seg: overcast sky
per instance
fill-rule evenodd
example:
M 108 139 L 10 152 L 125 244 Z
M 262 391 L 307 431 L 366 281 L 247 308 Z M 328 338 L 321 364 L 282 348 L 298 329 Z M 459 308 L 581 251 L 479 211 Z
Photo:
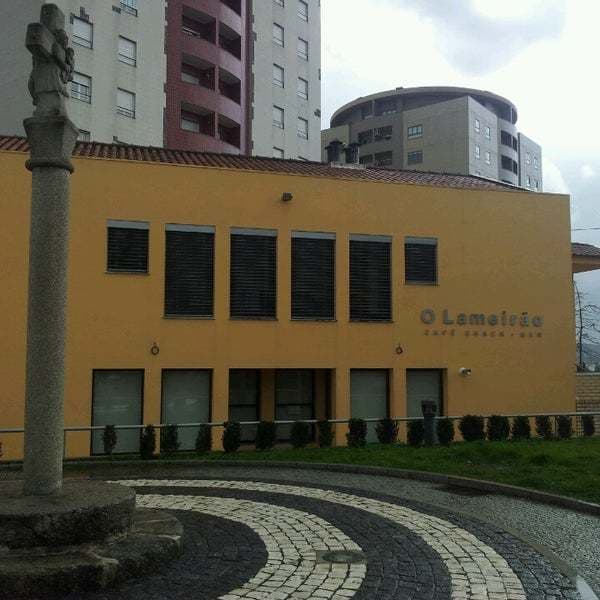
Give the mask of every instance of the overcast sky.
M 573 232 L 573 240 L 600 245 L 600 69 L 597 62 L 600 55 L 600 0 L 322 0 L 323 32 L 323 126 L 328 127 L 331 114 L 343 104 L 360 96 L 399 87 L 438 85 L 464 86 L 488 90 L 506 97 L 516 104 L 519 114 L 518 129 L 542 145 L 545 191 L 571 193 L 572 228 L 599 227 L 598 231 Z M 600 271 L 579 276 L 583 285 L 600 305 Z

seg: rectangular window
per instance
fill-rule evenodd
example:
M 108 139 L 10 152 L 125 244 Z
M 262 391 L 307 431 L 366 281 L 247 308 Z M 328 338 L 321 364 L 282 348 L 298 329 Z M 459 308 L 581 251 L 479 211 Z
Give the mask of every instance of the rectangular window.
M 273 84 L 279 87 L 283 88 L 285 87 L 284 78 L 284 69 L 277 64 L 273 64 Z
M 137 4 L 137 0 L 120 0 L 120 7 L 123 12 L 136 16 L 138 15 Z
M 525 161 L 527 165 L 531 164 L 531 155 L 528 151 L 526 154 L 526 159 Z
M 274 4 L 279 5 L 277 6 L 284 7 L 285 5 L 285 0 L 273 0 Z
M 486 126 L 485 129 L 485 135 L 486 139 L 490 140 L 491 138 L 491 128 L 488 126 Z
M 281 129 L 284 129 L 284 117 L 285 113 L 283 109 L 277 106 L 273 106 L 273 125 Z
M 71 84 L 71 97 L 87 103 L 91 103 L 92 87 L 92 82 L 91 78 L 78 72 L 74 72 Z
M 301 20 L 308 21 L 308 17 L 309 15 L 308 10 L 309 10 L 307 2 L 306 2 L 302 0 L 298 0 L 298 7 L 297 12 L 298 16 Z
M 422 137 L 423 133 L 423 126 L 424 125 L 421 124 L 414 126 L 409 126 L 407 129 L 407 138 L 410 139 L 418 138 Z
M 83 47 L 92 48 L 93 46 L 93 24 L 88 21 L 76 17 L 72 17 L 72 42 Z
M 275 420 L 282 421 L 312 420 L 314 416 L 314 371 L 307 369 L 277 369 L 275 376 Z M 277 439 L 282 442 L 290 439 L 292 425 L 277 425 Z
M 359 160 L 360 164 L 368 165 L 369 164 L 373 163 L 373 155 L 369 154 L 370 155 L 361 155 Z
M 374 141 L 379 141 L 388 140 L 391 138 L 393 130 L 392 125 L 388 126 L 380 127 L 374 129 Z
M 510 133 L 503 130 L 501 130 L 501 144 L 512 148 L 513 146 L 513 137 Z
M 374 166 L 380 167 L 391 166 L 393 162 L 393 153 L 394 152 L 390 151 L 375 153 L 374 158 Z
M 407 237 L 405 240 L 405 282 L 408 284 L 433 284 L 437 283 L 437 238 L 411 237 Z
M 392 317 L 391 306 L 391 236 L 360 235 L 350 235 L 350 321 L 390 321 Z
M 485 163 L 489 165 L 491 164 L 491 153 L 490 151 L 486 151 L 485 154 Z
M 87 142 L 91 140 L 91 133 L 88 131 L 79 129 L 78 141 L 83 141 Z
M 123 37 L 119 36 L 119 42 L 118 57 L 119 61 L 129 65 L 135 67 L 137 62 L 137 44 L 133 41 Z
M 283 159 L 285 156 L 284 150 L 280 148 L 276 147 L 273 147 L 273 157 L 276 158 Z
M 147 222 L 112 220 L 108 220 L 107 225 L 107 271 L 125 273 L 148 273 L 149 224 Z
M 407 163 L 408 165 L 419 164 L 423 162 L 423 151 L 419 150 L 418 151 L 414 151 L 408 152 L 407 157 Z
M 335 316 L 335 233 L 292 232 L 292 306 L 291 310 L 293 319 L 333 320 Z
M 533 164 L 534 162 L 534 169 L 538 170 L 539 164 L 538 157 L 534 157 Z
M 378 116 L 384 115 L 395 114 L 397 111 L 396 98 L 388 98 L 384 99 L 375 101 L 375 114 Z
M 309 87 L 308 81 L 300 77 L 299 76 L 297 83 L 297 96 L 303 99 L 308 100 L 308 91 Z
M 304 60 L 308 60 L 308 42 L 302 38 L 298 38 L 297 49 L 297 56 Z
M 199 118 L 194 115 L 190 113 L 182 113 L 181 118 L 180 125 L 183 130 L 195 133 L 200 133 L 200 123 Z
M 304 139 L 308 139 L 309 131 L 309 125 L 308 120 L 304 119 L 305 118 L 298 117 L 297 128 L 297 136 Z
M 285 43 L 284 42 L 284 28 L 274 22 L 273 27 L 273 43 L 279 46 L 284 47 Z
M 365 131 L 359 132 L 358 137 L 358 143 L 362 145 L 365 144 L 372 143 L 373 141 L 373 130 L 369 130 Z
M 352 418 L 375 419 L 382 419 L 388 417 L 388 409 L 389 405 L 388 398 L 389 383 L 388 382 L 389 372 L 383 369 L 373 370 L 364 370 L 352 369 L 350 373 L 350 384 L 351 414 Z M 377 422 L 369 422 L 367 426 L 367 442 L 377 442 L 376 430 Z
M 481 150 L 479 145 L 475 145 L 474 151 L 475 157 L 475 158 L 479 160 L 481 157 Z
M 144 370 L 93 370 L 92 408 L 92 426 L 119 425 L 142 425 Z M 118 453 L 139 452 L 140 429 L 126 429 L 117 431 L 117 443 L 114 451 Z M 104 450 L 102 438 L 103 430 L 95 430 L 92 435 L 92 454 L 103 454 Z
M 481 123 L 480 125 L 480 120 L 476 118 L 474 121 L 474 128 L 476 133 L 480 133 Z
M 210 422 L 211 387 L 211 370 L 165 369 L 162 373 L 162 406 L 161 423 L 168 424 L 205 423 Z M 199 427 L 186 427 L 178 429 L 179 450 L 194 450 Z
M 121 89 L 117 89 L 117 113 L 123 116 L 130 118 L 135 118 L 136 110 L 136 101 L 135 94 L 128 91 Z
M 206 226 L 167 224 L 165 228 L 166 236 L 165 279 L 165 301 L 164 312 L 166 316 L 212 317 L 214 313 L 214 227 Z
M 260 371 L 252 369 L 233 369 L 229 371 L 229 421 L 234 422 L 250 422 L 259 420 L 260 384 Z M 241 426 L 241 442 L 253 442 L 256 437 L 256 431 L 257 427 L 254 425 Z
M 277 234 L 275 230 L 248 229 L 233 228 L 231 232 L 230 281 L 230 317 L 235 318 L 276 318 L 276 262 Z
M 527 175 L 526 184 L 526 185 L 529 189 L 531 186 L 531 179 L 530 175 Z

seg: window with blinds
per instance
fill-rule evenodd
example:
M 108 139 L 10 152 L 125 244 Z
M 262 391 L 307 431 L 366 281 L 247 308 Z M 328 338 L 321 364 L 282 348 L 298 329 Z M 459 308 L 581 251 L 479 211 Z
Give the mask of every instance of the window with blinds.
M 230 281 L 230 317 L 235 318 L 276 318 L 276 255 L 277 235 L 275 230 L 249 229 L 232 228 L 231 233 Z
M 107 225 L 107 272 L 137 273 L 148 273 L 148 252 L 149 226 L 147 222 L 108 220 Z
M 351 235 L 350 240 L 350 321 L 390 321 L 392 317 L 391 304 L 391 236 L 361 235 Z
M 292 300 L 291 305 L 292 319 L 308 319 L 331 320 L 335 319 L 335 233 L 292 232 Z
M 165 316 L 213 317 L 214 293 L 214 227 L 189 225 L 167 224 L 166 230 L 165 285 Z
M 433 238 L 411 237 L 405 238 L 405 279 L 406 283 L 415 284 L 437 284 L 437 239 Z

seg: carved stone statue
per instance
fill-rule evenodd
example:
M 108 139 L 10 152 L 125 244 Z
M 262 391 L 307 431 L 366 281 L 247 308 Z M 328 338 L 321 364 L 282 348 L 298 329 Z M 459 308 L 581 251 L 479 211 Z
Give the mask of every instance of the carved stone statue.
M 33 67 L 29 80 L 29 89 L 36 107 L 34 117 L 48 117 L 67 116 L 65 101 L 69 94 L 65 85 L 71 80 L 74 67 L 74 54 L 72 48 L 68 48 L 68 37 L 64 29 L 65 21 L 63 13 L 53 4 L 46 4 L 42 7 L 41 16 L 41 23 L 34 23 L 30 24 L 27 31 L 26 46 L 33 56 Z

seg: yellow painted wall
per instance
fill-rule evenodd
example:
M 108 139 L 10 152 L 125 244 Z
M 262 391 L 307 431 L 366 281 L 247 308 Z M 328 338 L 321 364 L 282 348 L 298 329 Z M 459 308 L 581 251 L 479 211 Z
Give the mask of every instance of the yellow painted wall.
M 88 425 L 91 421 L 92 369 L 145 368 L 144 423 L 160 421 L 161 368 L 213 368 L 213 420 L 227 419 L 228 368 L 301 368 L 332 369 L 332 417 L 348 417 L 349 368 L 391 369 L 391 417 L 405 415 L 405 370 L 409 368 L 447 368 L 446 414 L 574 410 L 574 357 L 569 202 L 566 196 L 377 183 L 208 168 L 77 158 L 72 183 L 66 398 L 66 425 Z M 28 230 L 30 181 L 22 153 L 0 152 L 0 238 L 3 242 L 0 269 L 0 328 L 3 350 L 0 362 L 0 428 L 21 426 L 23 412 Z M 165 223 L 215 225 L 215 320 L 163 319 Z M 229 321 L 229 231 L 231 226 L 278 229 L 278 321 Z M 337 322 L 291 322 L 290 317 L 290 232 L 294 230 L 336 232 Z M 349 323 L 348 292 L 348 236 L 355 233 L 393 235 L 393 324 Z M 478 328 L 456 327 L 456 335 L 434 335 L 419 319 L 424 308 L 457 312 L 497 313 L 502 310 L 543 315 L 542 338 L 510 337 L 465 337 L 465 331 Z M 106 224 L 108 219 L 150 221 L 149 275 L 106 274 Z M 403 243 L 406 235 L 438 237 L 439 286 L 405 285 Z M 87 437 L 79 434 L 69 446 L 70 455 L 88 452 Z M 5 459 L 19 455 L 19 445 L 3 434 Z M 293 192 L 294 200 L 286 203 L 280 201 L 282 192 Z M 472 368 L 472 377 L 460 377 L 460 367 Z M 161 349 L 157 357 L 149 352 L 155 341 Z

